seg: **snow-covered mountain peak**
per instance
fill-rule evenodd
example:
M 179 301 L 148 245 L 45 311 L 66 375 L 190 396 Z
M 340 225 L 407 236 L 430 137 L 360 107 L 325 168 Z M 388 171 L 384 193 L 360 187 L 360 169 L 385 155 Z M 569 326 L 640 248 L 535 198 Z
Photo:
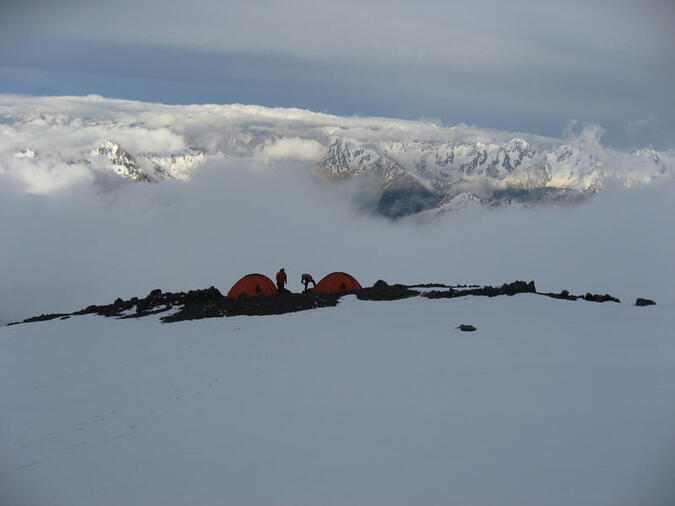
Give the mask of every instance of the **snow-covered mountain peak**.
M 527 205 L 587 196 L 601 190 L 610 181 L 626 185 L 641 184 L 674 174 L 675 154 L 644 149 L 629 153 L 603 147 L 599 142 L 587 143 L 583 138 L 559 139 L 487 130 L 465 125 L 445 127 L 424 122 L 378 118 L 347 118 L 300 110 L 240 105 L 176 106 L 104 99 L 100 97 L 20 98 L 5 99 L 0 94 L 0 158 L 12 161 L 0 166 L 0 173 L 7 171 L 33 189 L 63 188 L 63 184 L 36 184 L 37 178 L 48 177 L 63 181 L 91 179 L 91 171 L 110 171 L 119 176 L 142 182 L 176 179 L 187 180 L 206 160 L 220 161 L 225 157 L 265 164 L 285 159 L 285 163 L 311 164 L 316 179 L 338 181 L 360 177 L 369 182 L 378 211 L 395 208 L 398 215 L 440 206 L 465 193 L 462 199 L 497 205 L 516 201 Z M 59 171 L 77 174 L 77 178 L 58 178 Z
M 30 148 L 24 148 L 14 153 L 14 158 L 20 158 L 18 159 L 24 158 L 33 159 L 38 158 L 38 152 Z
M 122 148 L 119 144 L 107 139 L 102 142 L 102 144 L 97 149 L 91 152 L 92 155 L 99 155 L 107 158 L 110 162 L 113 169 L 119 175 L 140 181 L 151 181 L 151 178 L 138 165 L 134 157 Z
M 665 173 L 668 169 L 660 153 L 654 149 L 648 148 L 644 148 L 634 151 L 633 154 L 634 156 L 641 159 L 645 159 L 650 161 L 660 168 L 662 173 Z
M 114 171 L 119 175 L 139 181 L 161 181 L 167 179 L 176 179 L 189 180 L 191 173 L 205 160 L 205 154 L 199 150 L 194 148 L 172 153 L 141 153 L 135 156 L 124 149 L 117 142 L 105 139 L 97 149 L 93 150 L 91 154 L 105 157 L 110 163 Z

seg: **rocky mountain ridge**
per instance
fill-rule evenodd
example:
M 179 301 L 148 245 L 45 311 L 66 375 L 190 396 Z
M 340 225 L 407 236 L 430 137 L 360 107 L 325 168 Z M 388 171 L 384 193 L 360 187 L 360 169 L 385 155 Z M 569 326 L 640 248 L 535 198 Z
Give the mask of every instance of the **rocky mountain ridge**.
M 380 214 L 393 218 L 431 210 L 443 212 L 472 205 L 491 206 L 518 204 L 530 205 L 554 202 L 570 202 L 585 198 L 599 191 L 608 180 L 614 178 L 626 184 L 644 183 L 668 173 L 669 169 L 659 153 L 653 150 L 641 150 L 630 155 L 641 160 L 642 171 L 618 173 L 607 167 L 597 155 L 570 143 L 539 151 L 522 138 L 515 137 L 506 143 L 466 143 L 413 141 L 381 141 L 371 142 L 342 137 L 321 138 L 326 154 L 313 164 L 313 176 L 320 181 L 337 182 L 358 178 L 372 187 L 372 207 Z M 97 147 L 65 163 L 83 165 L 102 164 L 118 176 L 142 182 L 158 182 L 171 179 L 188 180 L 208 158 L 216 153 L 197 148 L 162 153 L 150 152 L 133 153 L 111 139 L 104 139 Z M 15 153 L 14 158 L 35 159 L 51 155 L 27 147 Z M 253 155 L 263 143 L 249 140 L 248 152 Z M 644 164 L 651 166 L 649 171 L 644 171 Z
M 107 139 L 96 149 L 91 151 L 91 155 L 102 156 L 108 160 L 116 173 L 121 176 L 144 182 L 155 182 L 170 179 L 177 179 L 188 180 L 192 172 L 198 168 L 205 158 L 205 154 L 201 151 L 193 148 L 169 154 L 143 153 L 134 156 L 113 141 Z
M 51 313 L 27 318 L 20 322 L 13 322 L 8 325 L 38 322 L 92 314 L 120 319 L 139 318 L 154 315 L 161 315 L 161 321 L 167 323 L 201 319 L 246 315 L 253 316 L 275 315 L 335 306 L 343 296 L 354 294 L 359 300 L 378 301 L 393 301 L 418 296 L 428 299 L 454 299 L 472 296 L 494 297 L 527 294 L 544 296 L 556 299 L 572 301 L 580 300 L 600 303 L 607 302 L 622 303 L 619 299 L 608 294 L 595 294 L 575 295 L 564 289 L 558 293 L 537 291 L 534 281 L 517 280 L 500 286 L 452 285 L 441 283 L 430 283 L 410 285 L 388 283 L 379 279 L 370 287 L 326 293 L 294 293 L 287 291 L 271 295 L 231 298 L 225 297 L 214 285 L 208 288 L 175 293 L 154 289 L 145 298 L 133 297 L 127 300 L 120 298 L 109 304 L 87 306 L 83 309 L 69 313 Z M 636 298 L 635 306 L 656 305 L 652 299 Z
M 448 210 L 456 199 L 465 203 L 469 200 L 482 205 L 504 205 L 516 202 L 531 204 L 544 202 L 577 200 L 598 191 L 607 175 L 599 157 L 571 145 L 561 145 L 547 152 L 539 153 L 522 138 L 514 138 L 506 144 L 477 142 L 470 144 L 415 142 L 382 142 L 375 144 L 337 138 L 331 143 L 324 158 L 316 165 L 314 173 L 319 179 L 340 180 L 357 177 L 376 183 L 378 195 L 378 211 L 393 218 L 430 209 Z

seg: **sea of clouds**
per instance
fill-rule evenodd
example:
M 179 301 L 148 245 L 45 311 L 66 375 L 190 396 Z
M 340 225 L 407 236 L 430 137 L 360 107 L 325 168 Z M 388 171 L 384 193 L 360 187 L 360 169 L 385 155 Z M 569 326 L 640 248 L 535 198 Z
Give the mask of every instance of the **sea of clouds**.
M 518 279 L 535 280 L 540 291 L 607 292 L 626 300 L 640 296 L 675 302 L 674 279 L 675 233 L 671 224 L 675 209 L 675 184 L 670 177 L 648 185 L 610 187 L 590 201 L 572 206 L 533 208 L 469 209 L 436 217 L 409 217 L 395 222 L 363 213 L 353 202 L 361 188 L 356 183 L 338 186 L 319 184 L 308 175 L 322 148 L 307 130 L 329 135 L 338 131 L 367 136 L 399 135 L 470 139 L 509 139 L 513 133 L 376 118 L 340 118 L 306 111 L 243 106 L 168 106 L 102 99 L 98 97 L 49 99 L 1 96 L 0 111 L 0 321 L 9 322 L 44 312 L 70 311 L 122 297 L 143 296 L 156 287 L 171 291 L 217 286 L 223 293 L 245 273 L 259 272 L 272 276 L 282 265 L 288 271 L 292 290 L 300 290 L 299 274 L 310 271 L 316 279 L 335 270 L 349 271 L 366 286 L 381 278 L 393 283 L 435 282 L 497 284 Z M 120 178 L 105 168 L 69 163 L 111 135 L 129 151 L 171 152 L 198 145 L 213 152 L 189 180 L 144 184 Z M 597 149 L 618 157 L 622 154 L 604 149 L 595 136 L 578 142 L 597 142 Z M 531 136 L 527 140 L 544 144 L 562 141 Z M 242 127 L 250 134 L 250 145 L 240 144 Z M 27 148 L 38 151 L 39 158 L 21 158 Z
M 98 96 L 74 97 L 30 97 L 0 94 L 0 173 L 6 185 L 13 185 L 17 191 L 34 194 L 50 194 L 76 184 L 103 183 L 111 171 L 110 160 L 93 154 L 106 141 L 111 141 L 132 155 L 180 156 L 193 147 L 209 158 L 238 157 L 255 167 L 262 167 L 282 161 L 317 162 L 326 154 L 329 144 L 336 138 L 355 141 L 359 144 L 397 145 L 421 143 L 425 145 L 448 143 L 456 145 L 482 143 L 484 147 L 505 145 L 514 139 L 523 139 L 539 154 L 564 145 L 579 150 L 585 158 L 578 169 L 591 172 L 595 165 L 602 166 L 607 178 L 615 178 L 627 182 L 643 182 L 660 176 L 662 172 L 675 173 L 675 151 L 640 150 L 628 152 L 607 148 L 601 143 L 604 130 L 600 125 L 570 123 L 560 139 L 532 134 L 486 129 L 467 125 L 445 126 L 429 121 L 414 121 L 375 117 L 343 117 L 297 109 L 241 105 L 172 105 L 109 99 Z

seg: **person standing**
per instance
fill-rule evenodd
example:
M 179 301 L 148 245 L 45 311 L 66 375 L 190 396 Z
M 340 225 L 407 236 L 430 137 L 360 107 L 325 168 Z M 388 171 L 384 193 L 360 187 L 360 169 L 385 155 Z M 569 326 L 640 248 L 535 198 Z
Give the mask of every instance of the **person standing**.
M 280 292 L 284 291 L 284 287 L 287 281 L 287 276 L 283 267 L 277 272 L 276 277 L 277 287 Z

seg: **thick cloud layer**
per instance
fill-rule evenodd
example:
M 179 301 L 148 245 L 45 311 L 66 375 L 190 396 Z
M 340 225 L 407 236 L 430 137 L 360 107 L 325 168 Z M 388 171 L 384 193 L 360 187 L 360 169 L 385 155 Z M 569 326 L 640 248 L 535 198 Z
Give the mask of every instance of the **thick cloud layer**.
M 672 226 L 674 184 L 610 191 L 589 203 L 571 208 L 472 210 L 425 222 L 414 219 L 392 222 L 359 214 L 339 192 L 314 184 L 297 164 L 275 164 L 255 169 L 240 160 L 224 159 L 208 162 L 190 183 L 126 184 L 104 193 L 87 181 L 47 195 L 30 196 L 3 185 L 0 190 L 0 287 L 0 317 L 7 322 L 43 312 L 69 311 L 94 303 L 104 303 L 120 296 L 144 295 L 152 289 L 183 290 L 214 285 L 225 292 L 244 273 L 261 272 L 272 276 L 281 265 L 289 272 L 291 289 L 300 289 L 299 274 L 310 271 L 317 278 L 337 269 L 350 272 L 367 285 L 380 278 L 401 282 L 470 282 L 495 284 L 516 279 L 535 279 L 542 290 L 607 291 L 627 300 L 640 295 L 674 303 L 672 258 L 675 253 L 675 238 Z
M 631 153 L 607 148 L 600 142 L 605 130 L 597 125 L 569 124 L 563 139 L 532 134 L 477 128 L 462 124 L 450 127 L 427 121 L 413 121 L 376 117 L 344 117 L 312 112 L 308 110 L 237 105 L 208 105 L 174 106 L 141 102 L 105 99 L 99 96 L 32 98 L 0 94 L 0 175 L 8 178 L 7 184 L 17 185 L 30 193 L 41 194 L 60 190 L 71 184 L 91 182 L 110 184 L 105 176 L 111 169 L 110 160 L 95 154 L 109 140 L 132 156 L 139 155 L 140 168 L 152 171 L 159 157 L 164 157 L 163 165 L 176 164 L 174 176 L 187 179 L 205 157 L 236 156 L 248 159 L 251 166 L 263 166 L 281 160 L 314 163 L 326 155 L 329 145 L 337 138 L 355 142 L 354 151 L 360 146 L 377 150 L 371 156 L 392 157 L 419 177 L 424 177 L 419 166 L 425 156 L 424 167 L 440 157 L 464 157 L 457 167 L 439 166 L 436 171 L 458 170 L 461 163 L 486 163 L 473 158 L 475 152 L 488 150 L 499 164 L 499 148 L 515 141 L 514 150 L 522 146 L 539 154 L 538 163 L 544 163 L 542 157 L 549 156 L 549 186 L 566 186 L 585 179 L 618 179 L 627 184 L 652 180 L 675 170 L 675 152 L 659 152 L 644 150 Z M 423 151 L 430 147 L 442 144 L 448 146 L 467 144 L 467 148 L 457 153 Z M 527 153 L 510 152 L 516 158 Z

